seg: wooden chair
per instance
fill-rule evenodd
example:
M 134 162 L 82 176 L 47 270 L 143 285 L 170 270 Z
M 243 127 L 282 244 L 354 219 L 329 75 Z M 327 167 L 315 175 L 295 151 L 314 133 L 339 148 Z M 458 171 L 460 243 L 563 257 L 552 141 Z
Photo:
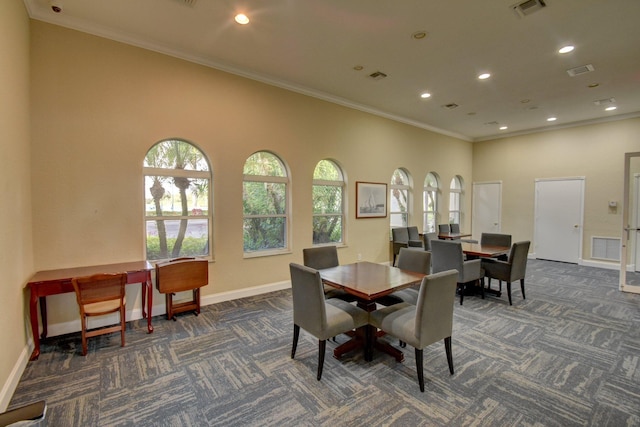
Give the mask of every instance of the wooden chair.
M 204 259 L 186 258 L 180 258 L 156 264 L 156 286 L 159 292 L 165 294 L 166 314 L 167 318 L 176 321 L 176 314 L 184 312 L 193 311 L 196 316 L 200 313 L 200 288 L 208 284 L 208 261 Z M 192 299 L 187 301 L 178 302 L 174 302 L 173 298 L 177 292 L 183 292 L 186 291 L 192 291 Z
M 90 276 L 80 277 L 72 279 L 72 284 L 74 288 L 80 312 L 82 327 L 82 354 L 84 357 L 87 353 L 87 338 L 120 331 L 121 337 L 121 346 L 125 346 L 125 332 L 126 328 L 125 319 L 125 285 L 127 277 L 125 272 L 118 274 L 98 274 Z M 120 313 L 120 322 L 116 325 L 90 330 L 88 330 L 88 317 L 107 315 L 112 313 Z
M 423 277 L 416 306 L 402 303 L 379 309 L 370 313 L 370 324 L 414 347 L 415 351 L 416 367 L 420 390 L 424 393 L 423 356 L 423 349 L 433 343 L 443 339 L 450 373 L 454 373 L 451 342 L 453 318 L 453 305 L 455 294 L 457 271 L 450 270 Z

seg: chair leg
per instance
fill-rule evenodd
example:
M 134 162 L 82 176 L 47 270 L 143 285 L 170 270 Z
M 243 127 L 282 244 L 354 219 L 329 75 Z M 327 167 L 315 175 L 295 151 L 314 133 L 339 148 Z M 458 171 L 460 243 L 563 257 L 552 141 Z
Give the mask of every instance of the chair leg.
M 512 305 L 511 288 L 511 282 L 507 282 L 507 289 L 509 304 Z
M 524 278 L 520 279 L 521 286 L 521 290 L 523 298 L 523 299 L 527 299 L 525 297 L 525 287 Z
M 126 316 L 124 306 L 121 306 L 120 311 L 120 316 L 121 320 L 120 324 L 121 328 L 121 347 L 124 347 L 125 345 L 126 320 Z
M 463 305 L 463 301 L 465 289 L 465 285 L 463 284 L 458 284 L 458 288 L 460 296 L 460 305 Z
M 85 315 L 82 320 L 83 323 L 82 328 L 81 338 L 82 344 L 82 355 L 86 357 L 88 350 L 87 339 L 86 334 L 88 326 L 87 318 Z
M 424 384 L 423 361 L 423 350 L 416 348 L 415 349 L 416 369 L 419 383 L 420 391 L 424 393 Z
M 299 326 L 294 324 L 294 330 L 292 347 L 291 354 L 291 358 L 293 359 L 295 355 L 299 336 L 300 328 Z
M 483 277 L 477 281 L 481 284 L 481 295 L 482 299 L 485 299 L 485 290 L 484 277 Z
M 449 368 L 450 372 L 450 374 L 454 375 L 454 371 L 452 355 L 451 337 L 448 337 L 444 339 L 444 341 L 445 349 Z
M 318 382 L 321 379 L 323 368 L 325 354 L 326 348 L 326 340 L 319 340 L 319 348 L 318 363 L 317 378 Z

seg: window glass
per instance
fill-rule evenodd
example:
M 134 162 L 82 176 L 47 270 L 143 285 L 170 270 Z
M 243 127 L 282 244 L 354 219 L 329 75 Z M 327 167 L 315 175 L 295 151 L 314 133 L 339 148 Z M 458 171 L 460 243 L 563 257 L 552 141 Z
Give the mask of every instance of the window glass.
M 390 228 L 408 226 L 408 211 L 410 191 L 410 182 L 408 173 L 403 168 L 399 168 L 394 171 L 391 179 L 390 192 L 390 204 L 389 208 L 390 220 Z
M 286 169 L 283 162 L 275 155 L 269 152 L 262 151 L 253 154 L 246 161 L 244 166 L 243 197 L 243 246 L 245 252 L 280 250 L 287 248 L 288 208 L 287 204 L 288 190 L 288 179 Z
M 173 139 L 162 141 L 154 145 L 147 153 L 144 160 L 145 218 L 145 231 L 146 255 L 148 260 L 159 260 L 187 256 L 209 256 L 212 218 L 210 185 L 212 177 L 208 161 L 203 152 L 187 141 Z
M 462 179 L 460 176 L 456 176 L 451 180 L 450 187 L 449 212 L 449 223 L 455 223 L 460 224 L 461 222 L 462 211 L 461 210 L 462 184 Z
M 439 186 L 439 181 L 437 175 L 431 171 L 425 178 L 423 194 L 423 229 L 425 233 L 430 232 L 436 232 Z
M 313 181 L 313 245 L 329 243 L 343 243 L 344 227 L 344 190 L 345 184 L 342 172 L 338 165 L 334 162 L 330 160 L 321 160 L 316 166 L 314 170 Z

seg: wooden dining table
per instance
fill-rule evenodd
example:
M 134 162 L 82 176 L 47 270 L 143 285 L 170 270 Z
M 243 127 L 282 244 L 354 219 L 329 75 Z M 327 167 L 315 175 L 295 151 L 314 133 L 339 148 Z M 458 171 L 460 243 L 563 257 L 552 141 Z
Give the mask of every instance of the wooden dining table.
M 356 297 L 357 305 L 368 312 L 376 310 L 376 301 L 381 298 L 390 294 L 395 291 L 421 283 L 424 274 L 399 269 L 395 267 L 369 262 L 358 262 L 319 270 L 323 283 L 343 290 Z M 339 358 L 346 353 L 359 348 L 364 348 L 365 360 L 369 361 L 373 360 L 373 349 L 375 348 L 391 355 L 399 362 L 404 361 L 404 356 L 401 351 L 386 343 L 377 340 L 378 332 L 375 327 L 368 325 L 357 330 L 350 340 L 340 345 L 334 349 L 334 357 Z
M 490 258 L 493 257 L 497 257 L 501 255 L 508 254 L 511 248 L 509 246 L 505 246 L 483 245 L 479 243 L 472 243 L 462 242 L 462 248 L 463 252 L 468 256 L 479 258 L 484 257 Z

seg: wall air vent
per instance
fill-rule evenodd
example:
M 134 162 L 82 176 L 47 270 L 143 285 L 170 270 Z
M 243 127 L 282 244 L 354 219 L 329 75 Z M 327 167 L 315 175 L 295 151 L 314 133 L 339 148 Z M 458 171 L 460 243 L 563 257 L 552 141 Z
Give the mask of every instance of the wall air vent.
M 512 6 L 513 10 L 515 11 L 518 16 L 522 18 L 538 11 L 546 6 L 545 0 L 526 0 L 526 1 L 518 3 Z
M 384 73 L 379 71 L 377 71 L 370 74 L 369 77 L 375 80 L 380 80 L 385 78 L 388 76 Z
M 567 73 L 572 77 L 587 73 L 593 71 L 594 71 L 594 69 L 593 65 L 589 64 L 577 67 L 567 70 Z

